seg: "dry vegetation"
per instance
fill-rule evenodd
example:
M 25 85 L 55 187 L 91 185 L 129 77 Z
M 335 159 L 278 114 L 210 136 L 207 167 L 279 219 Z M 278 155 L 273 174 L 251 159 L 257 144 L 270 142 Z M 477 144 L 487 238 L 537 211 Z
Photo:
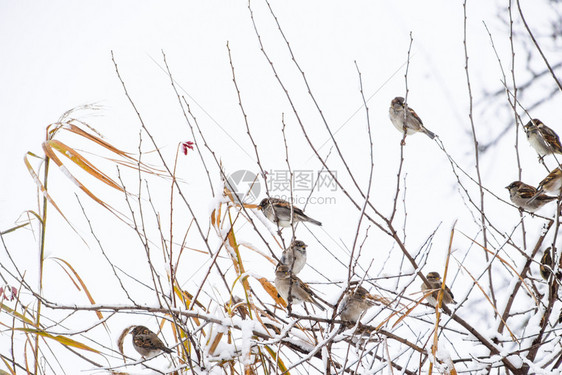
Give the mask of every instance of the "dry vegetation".
M 431 293 L 409 293 L 427 279 L 424 266 L 432 247 L 433 234 L 422 244 L 407 246 L 403 210 L 405 134 L 400 147 L 401 161 L 395 174 L 392 210 L 386 214 L 370 197 L 375 164 L 369 110 L 363 91 L 361 70 L 357 67 L 365 118 L 366 137 L 371 142 L 370 168 L 362 171 L 361 184 L 352 172 L 342 151 L 287 40 L 286 46 L 331 139 L 331 156 L 318 151 L 318 141 L 303 122 L 292 97 L 263 44 L 250 7 L 251 18 L 262 52 L 293 111 L 290 120 L 300 131 L 319 162 L 343 194 L 349 215 L 360 215 L 355 238 L 347 245 L 349 258 L 330 259 L 338 269 L 347 269 L 347 278 L 316 283 L 312 288 L 325 292 L 328 314 L 321 314 L 314 306 L 296 307 L 279 297 L 274 284 L 255 265 L 272 271 L 290 240 L 307 228 L 303 223 L 278 232 L 274 225 L 266 221 L 254 203 L 242 203 L 228 181 L 219 150 L 213 149 L 189 102 L 178 90 L 169 68 L 167 73 L 194 143 L 179 143 L 172 164 L 165 158 L 121 77 L 118 62 L 114 59 L 116 73 L 142 129 L 140 138 L 154 150 L 150 155 L 126 153 L 100 137 L 91 125 L 75 118 L 81 111 L 69 111 L 56 123 L 48 126 L 41 156 L 29 153 L 24 161 L 38 188 L 39 210 L 29 211 L 29 221 L 2 232 L 3 252 L 0 274 L 3 282 L 1 309 L 2 340 L 9 341 L 10 350 L 0 354 L 2 373 L 62 373 L 68 363 L 78 363 L 85 368 L 121 374 L 143 370 L 164 373 L 286 374 L 291 373 L 378 373 L 401 374 L 438 373 L 501 373 L 522 374 L 555 373 L 562 363 L 562 347 L 558 327 L 560 307 L 558 278 L 561 258 L 556 244 L 560 223 L 558 212 L 552 219 L 520 211 L 520 220 L 509 234 L 494 226 L 499 219 L 486 212 L 485 199 L 501 199 L 482 183 L 478 155 L 497 143 L 505 132 L 493 140 L 479 141 L 473 121 L 470 141 L 474 143 L 473 168 L 465 168 L 449 154 L 438 136 L 431 145 L 440 148 L 449 161 L 447 167 L 457 180 L 459 193 L 480 229 L 475 235 L 468 235 L 458 226 L 438 230 L 451 231 L 443 264 L 443 289 L 461 274 L 473 285 L 465 295 L 456 297 L 458 304 L 433 308 L 425 299 Z M 121 303 L 108 303 L 89 292 L 96 280 L 85 280 L 72 262 L 57 259 L 72 285 L 90 304 L 46 297 L 42 290 L 49 276 L 44 273 L 46 234 L 54 211 L 67 221 L 67 236 L 81 236 L 48 182 L 52 174 L 61 172 L 81 191 L 74 209 L 82 214 L 91 232 L 87 246 L 102 254 L 106 266 L 104 275 L 125 298 Z M 109 245 L 98 240 L 96 217 L 87 212 L 92 202 L 134 234 L 144 251 L 138 256 L 148 268 L 149 279 L 135 280 L 135 271 L 113 261 Z M 7 245 L 3 238 L 31 226 L 39 228 L 37 240 L 40 248 L 39 285 L 29 285 L 22 265 L 12 260 L 11 253 L 20 249 Z M 130 350 L 128 333 L 138 316 L 154 316 L 152 328 L 173 352 L 146 360 Z M 196 180 L 209 188 L 211 213 L 194 212 L 195 198 L 185 195 L 183 181 L 177 177 L 178 164 L 186 157 L 196 159 L 204 171 Z M 392 276 L 359 261 L 368 237 L 382 236 L 393 241 L 392 253 L 400 259 L 400 272 Z M 501 79 L 505 88 L 488 95 L 512 110 L 510 124 L 520 129 L 531 108 L 524 107 L 513 71 L 513 62 L 497 59 L 507 72 Z M 337 313 L 345 291 L 361 283 L 377 302 L 358 324 L 343 321 Z M 254 136 L 236 76 L 236 64 L 227 45 L 233 82 L 257 167 L 257 182 L 267 187 L 267 168 L 261 164 L 260 151 L 266 149 Z M 561 65 L 544 59 L 544 69 L 523 86 L 525 90 L 544 77 L 555 83 L 553 93 L 562 90 L 556 74 Z M 465 50 L 468 115 L 472 121 L 473 95 L 471 84 L 469 50 L 465 26 Z M 186 261 L 204 273 L 197 288 L 184 288 L 191 276 L 184 272 Z M 518 37 L 529 41 L 529 60 L 544 57 L 530 30 Z M 295 166 L 290 164 L 291 140 L 286 138 L 284 115 L 281 129 L 288 174 L 292 175 Z M 506 10 L 510 38 L 514 35 L 511 19 L 523 20 L 518 1 Z M 163 208 L 152 194 L 157 185 L 166 186 L 168 205 Z M 65 138 L 105 157 L 98 165 Z M 481 267 L 471 269 L 463 263 L 469 251 L 482 259 Z M 544 253 L 555 261 L 543 265 L 544 279 L 535 276 Z M 150 294 L 149 304 L 141 304 L 137 287 Z M 460 244 L 467 245 L 466 252 L 451 253 Z M 335 167 L 330 158 L 337 159 L 339 175 L 331 174 Z M 470 310 L 471 300 L 478 300 L 478 311 Z M 404 75 L 408 97 L 408 66 Z M 526 225 L 542 228 L 536 231 L 526 230 Z M 42 173 L 34 166 L 40 158 Z M 282 24 L 276 26 L 284 39 Z

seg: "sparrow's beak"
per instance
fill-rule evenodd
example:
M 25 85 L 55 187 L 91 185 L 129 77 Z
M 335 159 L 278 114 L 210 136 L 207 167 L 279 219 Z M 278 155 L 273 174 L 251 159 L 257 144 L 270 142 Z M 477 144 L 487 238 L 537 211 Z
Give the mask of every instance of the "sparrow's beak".
M 509 189 L 509 186 L 504 187 L 507 189 Z

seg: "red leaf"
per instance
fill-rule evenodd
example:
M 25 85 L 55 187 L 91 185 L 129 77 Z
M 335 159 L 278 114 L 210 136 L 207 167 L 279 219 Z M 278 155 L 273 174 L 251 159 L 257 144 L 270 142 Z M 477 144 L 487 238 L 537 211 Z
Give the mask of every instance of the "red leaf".
M 194 143 L 191 141 L 187 141 L 182 143 L 182 150 L 185 156 L 188 152 L 188 149 L 194 150 Z
M 17 290 L 15 287 L 8 285 L 3 286 L 5 287 L 0 287 L 0 300 L 7 300 L 12 301 L 17 295 Z

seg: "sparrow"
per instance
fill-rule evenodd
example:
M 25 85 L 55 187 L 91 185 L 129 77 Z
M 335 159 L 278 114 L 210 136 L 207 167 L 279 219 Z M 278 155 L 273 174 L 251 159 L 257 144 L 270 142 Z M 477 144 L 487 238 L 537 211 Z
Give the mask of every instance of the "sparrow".
M 280 263 L 286 265 L 291 270 L 293 274 L 298 274 L 302 270 L 306 263 L 307 255 L 306 251 L 307 245 L 302 241 L 298 240 L 294 240 L 287 249 L 283 251 L 280 261 Z
M 283 264 L 278 264 L 276 271 L 276 277 L 274 282 L 280 296 L 287 301 L 289 301 L 289 290 L 291 293 L 292 303 L 310 302 L 317 306 L 320 310 L 324 311 L 325 309 L 314 297 L 314 293 L 308 285 L 291 273 L 289 267 Z
M 407 135 L 413 134 L 417 132 L 423 132 L 432 139 L 435 137 L 435 134 L 424 127 L 422 121 L 415 111 L 410 107 L 408 106 L 406 119 L 404 119 L 404 111 L 405 105 L 403 97 L 396 97 L 391 102 L 389 110 L 389 117 L 396 129 L 402 133 L 406 130 Z
M 536 188 L 520 181 L 515 181 L 506 187 L 509 191 L 511 201 L 517 206 L 527 211 L 532 212 L 536 211 L 547 203 L 557 199 L 557 197 L 547 195 L 542 193 L 538 193 Z
M 559 166 L 552 171 L 539 183 L 538 188 L 538 193 L 547 192 L 551 193 L 557 195 L 557 196 L 561 194 L 562 182 L 562 171 Z
M 429 283 L 429 286 L 424 283 L 421 284 L 421 291 L 425 294 L 434 289 L 434 292 L 430 294 L 426 297 L 429 304 L 435 306 L 437 303 L 438 293 L 441 288 L 442 283 L 440 275 L 438 272 L 429 272 L 426 276 Z M 445 290 L 443 295 L 442 302 L 443 305 L 451 304 L 456 304 L 456 301 L 454 301 L 454 297 L 450 289 L 445 285 Z
M 172 350 L 166 347 L 156 334 L 144 326 L 139 325 L 134 328 L 131 333 L 132 337 L 133 346 L 138 353 L 145 357 L 150 357 L 158 354 L 162 351 L 170 354 Z
M 551 249 L 549 246 L 544 252 L 542 257 L 541 260 L 540 269 L 540 273 L 544 280 L 548 282 L 549 276 L 554 265 L 552 258 L 550 253 Z
M 533 119 L 523 126 L 528 140 L 531 145 L 537 152 L 541 158 L 546 155 L 553 154 L 562 154 L 562 146 L 559 137 L 552 129 L 545 125 L 538 119 Z
M 260 203 L 258 207 L 268 219 L 274 223 L 276 223 L 281 227 L 287 227 L 291 226 L 291 204 L 284 200 L 277 198 L 265 198 Z M 313 219 L 305 215 L 301 209 L 293 205 L 292 208 L 292 220 L 295 225 L 298 222 L 309 222 L 316 225 L 321 226 L 321 222 Z
M 360 286 L 355 287 L 351 287 L 346 293 L 341 303 L 339 313 L 342 319 L 348 321 L 357 322 L 362 315 L 371 307 L 375 304 L 373 298 L 366 289 Z

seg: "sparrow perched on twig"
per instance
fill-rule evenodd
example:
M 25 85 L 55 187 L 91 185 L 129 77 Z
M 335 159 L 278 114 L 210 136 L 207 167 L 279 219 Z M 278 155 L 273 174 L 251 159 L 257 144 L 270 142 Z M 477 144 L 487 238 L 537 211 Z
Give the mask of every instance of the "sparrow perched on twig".
M 389 110 L 389 114 L 391 121 L 397 130 L 403 134 L 405 130 L 407 135 L 410 135 L 419 132 L 424 133 L 432 139 L 436 136 L 434 133 L 425 128 L 420 118 L 412 108 L 408 106 L 406 119 L 404 116 L 404 111 L 405 105 L 403 97 L 396 97 L 391 102 Z
M 429 272 L 426 277 L 429 283 L 429 286 L 422 282 L 421 287 L 422 293 L 426 294 L 433 290 L 433 292 L 426 297 L 429 304 L 435 306 L 437 303 L 438 293 L 441 288 L 442 282 L 439 272 Z M 443 295 L 442 302 L 443 305 L 451 304 L 456 304 L 456 301 L 454 301 L 454 297 L 449 287 L 445 286 L 445 290 Z
M 551 273 L 554 265 L 550 252 L 551 252 L 551 248 L 549 246 L 544 252 L 542 257 L 541 260 L 540 269 L 540 273 L 544 280 L 548 281 L 550 273 Z
M 281 264 L 287 265 L 292 272 L 296 275 L 302 270 L 306 263 L 307 255 L 306 251 L 307 245 L 302 241 L 298 240 L 294 240 L 287 249 L 283 251 L 280 261 Z
M 530 212 L 536 211 L 547 203 L 557 199 L 557 197 L 549 196 L 542 193 L 538 193 L 536 188 L 520 181 L 515 181 L 506 187 L 509 191 L 511 201 L 517 206 Z
M 131 331 L 132 337 L 133 346 L 139 354 L 140 354 L 144 357 L 150 357 L 160 353 L 162 351 L 170 354 L 172 350 L 166 347 L 156 334 L 144 326 L 137 326 Z
M 355 287 L 351 287 L 346 293 L 341 303 L 339 313 L 342 319 L 353 322 L 357 322 L 366 311 L 376 303 L 373 298 L 366 289 L 360 286 Z
M 562 147 L 558 135 L 550 128 L 543 123 L 538 119 L 531 119 L 524 127 L 528 140 L 531 145 L 537 152 L 541 158 L 546 155 L 553 154 L 562 154 Z
M 538 188 L 538 193 L 547 192 L 551 193 L 557 195 L 557 196 L 561 194 L 562 184 L 562 171 L 559 166 L 552 171 L 539 183 Z
M 278 264 L 276 271 L 276 277 L 274 282 L 277 289 L 282 298 L 289 302 L 289 290 L 291 293 L 292 303 L 311 302 L 324 312 L 325 308 L 314 298 L 314 293 L 308 285 L 291 273 L 288 266 L 283 264 Z
M 276 223 L 281 227 L 287 227 L 291 226 L 291 204 L 284 200 L 277 198 L 265 198 L 260 203 L 258 207 L 268 219 L 274 223 Z M 292 220 L 295 225 L 298 222 L 309 222 L 316 225 L 321 226 L 322 223 L 309 217 L 299 208 L 293 205 L 292 208 Z

